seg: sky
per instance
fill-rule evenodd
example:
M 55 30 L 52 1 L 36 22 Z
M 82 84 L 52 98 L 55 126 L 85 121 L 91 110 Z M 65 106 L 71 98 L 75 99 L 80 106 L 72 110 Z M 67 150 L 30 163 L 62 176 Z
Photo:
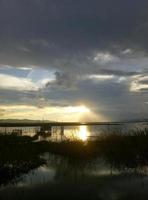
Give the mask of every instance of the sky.
M 133 119 L 144 119 L 148 118 L 148 11 L 148 0 L 40 0 L 0 0 L 0 119 L 34 119 L 58 121 L 117 121 Z

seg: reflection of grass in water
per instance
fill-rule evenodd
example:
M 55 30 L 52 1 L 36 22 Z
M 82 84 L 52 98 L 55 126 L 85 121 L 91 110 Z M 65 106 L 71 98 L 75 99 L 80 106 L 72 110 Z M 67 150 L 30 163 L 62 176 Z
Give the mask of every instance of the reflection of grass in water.
M 33 143 L 33 138 L 24 136 L 21 137 L 17 136 L 0 136 L 0 184 L 3 184 L 8 182 L 17 177 L 23 173 L 27 173 L 30 169 L 33 169 L 39 166 L 44 163 L 43 159 L 40 158 L 39 155 L 43 151 L 42 146 L 43 148 L 42 142 L 39 146 L 38 143 Z

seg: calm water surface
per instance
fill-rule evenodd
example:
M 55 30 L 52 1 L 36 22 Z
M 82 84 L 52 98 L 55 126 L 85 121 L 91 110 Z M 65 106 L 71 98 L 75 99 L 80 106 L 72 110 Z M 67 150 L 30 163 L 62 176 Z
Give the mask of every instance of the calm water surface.
M 47 161 L 47 164 L 29 172 L 29 173 L 18 178 L 14 181 L 5 186 L 1 186 L 0 191 L 0 199 L 29 199 L 33 198 L 40 199 L 45 198 L 43 199 L 51 198 L 58 199 L 63 197 L 66 199 L 100 199 L 104 200 L 109 199 L 128 199 L 132 197 L 135 199 L 146 199 L 148 196 L 148 183 L 147 168 L 139 171 L 129 170 L 120 171 L 119 169 L 111 169 L 111 166 L 100 159 L 95 160 L 91 162 L 87 161 L 82 162 L 77 160 L 63 158 L 59 156 L 55 156 L 50 154 L 45 154 L 41 156 Z
M 73 140 L 80 139 L 84 141 L 94 139 L 101 134 L 109 134 L 114 132 L 118 132 L 120 134 L 126 134 L 130 130 L 139 129 L 143 129 L 148 127 L 148 123 L 144 122 L 145 123 L 141 122 L 142 123 L 131 123 L 120 125 L 108 125 L 86 126 L 80 126 L 64 127 L 64 136 L 62 139 L 64 140 L 69 139 Z M 50 137 L 40 137 L 39 140 L 48 140 L 59 141 L 61 140 L 61 136 L 60 135 L 61 131 L 60 127 L 52 127 L 52 136 Z M 40 127 L 25 127 L 23 128 L 22 126 L 22 135 L 34 136 L 35 135 L 38 130 L 39 132 Z M 9 134 L 11 134 L 12 130 L 17 129 L 19 128 L 15 127 L 12 127 L 14 128 L 9 127 L 11 128 L 0 128 L 0 133 L 2 133 L 6 132 Z

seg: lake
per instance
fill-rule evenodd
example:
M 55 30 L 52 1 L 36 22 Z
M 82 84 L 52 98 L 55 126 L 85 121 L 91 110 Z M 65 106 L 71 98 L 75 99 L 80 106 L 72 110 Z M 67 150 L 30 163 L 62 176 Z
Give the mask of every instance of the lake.
M 106 125 L 86 126 L 72 126 L 64 127 L 64 137 L 62 137 L 62 140 L 68 140 L 66 139 L 74 140 L 79 139 L 84 141 L 89 140 L 95 139 L 101 134 L 109 134 L 115 132 L 116 132 L 119 134 L 127 134 L 130 130 L 143 129 L 147 128 L 148 127 L 148 123 L 146 122 L 140 122 L 138 123 L 131 123 L 115 125 Z M 61 141 L 61 129 L 62 128 L 53 126 L 51 132 L 51 136 L 41 136 L 40 135 L 39 140 L 41 140 Z M 34 136 L 36 133 L 36 132 L 40 130 L 40 127 L 23 127 L 18 129 L 21 129 L 22 131 L 22 135 Z M 2 133 L 6 132 L 6 134 L 12 134 L 10 133 L 14 130 L 16 130 L 19 128 L 17 127 L 12 127 L 4 128 L 0 127 L 0 133 Z

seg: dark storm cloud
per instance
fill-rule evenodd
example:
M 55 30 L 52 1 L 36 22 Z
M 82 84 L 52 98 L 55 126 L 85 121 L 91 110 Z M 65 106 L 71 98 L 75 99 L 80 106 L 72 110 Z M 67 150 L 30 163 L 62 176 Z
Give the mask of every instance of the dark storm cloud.
M 22 0 L 0 0 L 0 44 L 0 58 L 1 62 L 16 65 L 45 65 L 47 66 L 53 63 L 55 64 L 55 59 L 60 59 L 64 56 L 70 56 L 74 54 L 88 54 L 94 50 L 103 49 L 111 50 L 116 52 L 127 47 L 131 47 L 147 51 L 147 47 L 148 19 L 147 8 L 148 10 L 148 2 L 145 0 L 124 0 L 77 0 Z
M 117 70 L 111 69 L 113 70 L 107 69 L 100 69 L 99 73 L 100 71 L 100 74 L 104 75 L 102 74 L 107 75 L 105 74 L 111 75 L 122 76 L 126 77 L 135 75 L 142 74 L 140 72 L 132 71 L 128 72 L 128 71 Z
M 69 90 L 74 89 L 75 89 L 74 85 L 77 83 L 77 79 L 78 80 L 76 75 L 74 75 L 66 73 L 61 73 L 57 71 L 56 73 L 55 71 L 55 81 L 50 82 L 46 82 L 48 83 L 44 86 L 46 87 L 50 87 L 48 86 L 53 87 L 57 87 L 65 89 L 71 89 Z

